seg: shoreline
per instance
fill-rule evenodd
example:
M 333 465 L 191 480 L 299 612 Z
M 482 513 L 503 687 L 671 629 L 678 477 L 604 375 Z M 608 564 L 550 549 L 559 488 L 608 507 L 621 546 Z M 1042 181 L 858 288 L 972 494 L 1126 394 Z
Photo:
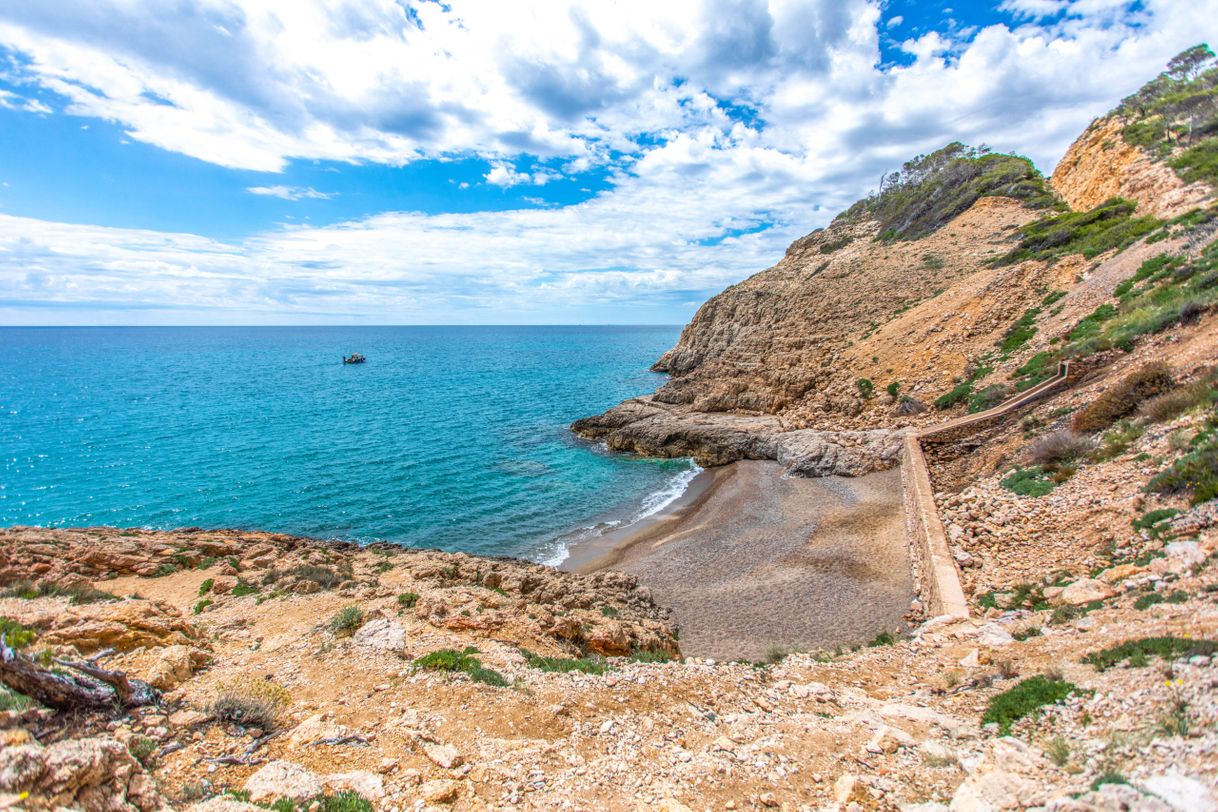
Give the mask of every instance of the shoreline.
M 702 472 L 702 482 L 643 526 L 603 536 L 574 548 L 564 568 L 584 575 L 613 569 L 634 575 L 659 604 L 671 608 L 681 629 L 681 650 L 688 657 L 761 660 L 774 648 L 810 650 L 866 642 L 882 632 L 896 633 L 907 626 L 904 617 L 916 595 L 908 553 L 899 469 L 891 469 L 858 477 L 790 478 L 777 462 L 747 460 Z
M 581 574 L 586 574 L 615 566 L 629 549 L 655 536 L 665 534 L 673 526 L 706 503 L 720 486 L 734 474 L 734 464 L 699 470 L 681 494 L 659 510 L 628 525 L 611 529 L 597 536 L 576 540 L 567 546 L 565 559 L 556 565 L 556 569 Z

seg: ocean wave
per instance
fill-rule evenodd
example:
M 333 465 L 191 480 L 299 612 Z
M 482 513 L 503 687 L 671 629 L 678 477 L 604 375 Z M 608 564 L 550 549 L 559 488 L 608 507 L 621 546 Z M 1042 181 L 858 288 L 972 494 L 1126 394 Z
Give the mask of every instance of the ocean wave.
M 690 459 L 689 468 L 680 471 L 667 481 L 664 487 L 646 496 L 636 511 L 625 519 L 609 519 L 582 527 L 557 539 L 539 554 L 538 562 L 549 566 L 558 567 L 569 557 L 570 546 L 581 542 L 600 537 L 608 533 L 628 528 L 662 511 L 682 496 L 696 477 L 705 470 Z

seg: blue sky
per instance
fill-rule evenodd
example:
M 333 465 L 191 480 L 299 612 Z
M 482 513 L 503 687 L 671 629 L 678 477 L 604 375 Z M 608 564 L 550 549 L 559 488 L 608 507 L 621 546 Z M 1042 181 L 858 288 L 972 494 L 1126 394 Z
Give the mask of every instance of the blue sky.
M 1218 1 L 1006 0 L 1000 3 L 855 0 L 725 0 L 696 3 L 519 3 L 364 0 L 291 4 L 214 0 L 173 5 L 117 1 L 9 4 L 0 9 L 0 324 L 517 323 L 680 323 L 716 291 L 776 262 L 790 241 L 825 223 L 904 159 L 957 139 L 1030 155 L 1046 172 L 1088 121 L 1156 73 L 1172 54 L 1214 35 Z

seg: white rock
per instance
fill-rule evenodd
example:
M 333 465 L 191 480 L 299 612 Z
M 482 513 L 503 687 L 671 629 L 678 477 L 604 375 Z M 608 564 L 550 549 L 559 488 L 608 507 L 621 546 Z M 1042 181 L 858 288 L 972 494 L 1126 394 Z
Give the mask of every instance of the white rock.
M 1206 556 L 1199 543 L 1194 541 L 1178 541 L 1167 544 L 1164 550 L 1165 556 L 1151 561 L 1150 570 L 1158 575 L 1169 574 L 1183 574 L 1195 565 L 1203 562 Z
M 1086 578 L 1074 582 L 1066 586 L 1062 591 L 1060 598 L 1061 602 L 1072 605 L 1079 605 L 1105 599 L 1115 594 L 1112 586 L 1098 579 Z
M 423 800 L 429 803 L 445 803 L 453 801 L 457 798 L 460 792 L 460 785 L 457 781 L 445 779 L 427 781 L 420 786 L 419 793 Z
M 1166 802 L 1181 812 L 1207 812 L 1218 808 L 1218 803 L 1203 783 L 1197 780 L 1174 771 L 1163 774 L 1141 781 L 1143 788 Z
M 424 748 L 426 756 L 434 763 L 445 769 L 451 769 L 460 766 L 463 762 L 463 758 L 454 746 L 447 744 L 441 744 L 437 745 L 428 745 Z
M 328 714 L 320 713 L 309 717 L 296 726 L 289 737 L 289 741 L 293 746 L 302 747 L 319 740 L 340 738 L 347 735 L 349 730 L 345 727 L 328 720 Z
M 996 623 L 987 623 L 978 630 L 976 640 L 979 645 L 990 647 L 999 647 L 1008 645 L 1014 642 L 1012 635 Z
M 379 800 L 385 796 L 384 782 L 382 776 L 366 771 L 351 771 L 353 772 L 336 773 L 328 775 L 323 779 L 328 789 L 334 792 L 341 792 L 345 790 L 350 790 L 371 801 Z
M 396 654 L 404 656 L 406 647 L 406 629 L 389 618 L 382 618 L 369 621 L 356 631 L 352 638 L 354 644 L 377 650 Z
M 299 765 L 291 762 L 278 760 L 267 764 L 257 771 L 246 781 L 245 788 L 250 793 L 250 799 L 256 803 L 284 798 L 299 802 L 309 800 L 323 793 L 324 786 L 320 778 Z

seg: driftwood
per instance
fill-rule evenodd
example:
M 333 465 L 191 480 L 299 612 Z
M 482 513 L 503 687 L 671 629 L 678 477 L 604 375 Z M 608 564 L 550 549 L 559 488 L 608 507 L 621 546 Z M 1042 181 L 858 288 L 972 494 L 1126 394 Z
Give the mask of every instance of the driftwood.
M 96 658 L 91 662 L 76 662 L 59 659 L 53 660 L 62 670 L 49 670 L 10 647 L 4 635 L 0 635 L 0 683 L 29 697 L 48 707 L 63 711 L 84 710 L 113 710 L 154 704 L 159 701 L 160 693 L 142 680 L 128 678 L 123 672 L 105 670 L 96 665 Z

